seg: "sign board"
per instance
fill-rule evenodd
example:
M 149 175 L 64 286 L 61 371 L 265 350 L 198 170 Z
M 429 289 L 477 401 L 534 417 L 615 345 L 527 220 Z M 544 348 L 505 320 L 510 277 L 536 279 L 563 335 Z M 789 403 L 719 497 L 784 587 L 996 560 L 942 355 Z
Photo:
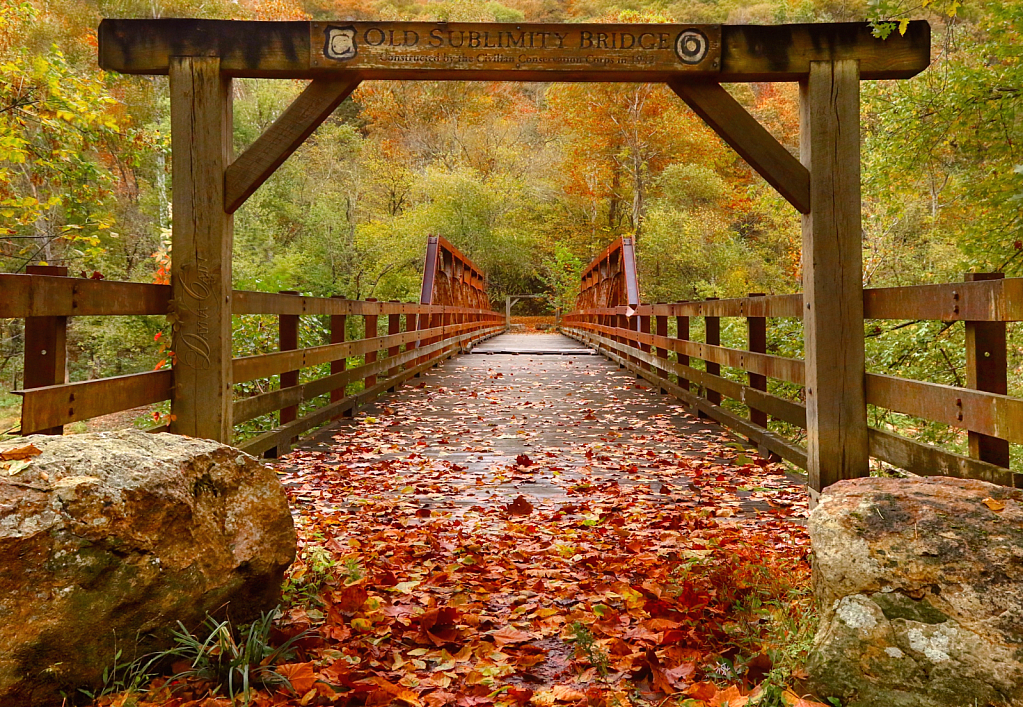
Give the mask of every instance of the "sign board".
M 416 74 L 425 70 L 450 72 L 450 77 L 499 71 L 503 73 L 553 74 L 549 80 L 571 79 L 574 74 L 595 72 L 668 75 L 692 72 L 714 74 L 721 70 L 721 28 L 717 25 L 631 24 L 579 24 L 575 25 L 448 23 L 312 22 L 310 68 L 356 71 L 368 78 Z

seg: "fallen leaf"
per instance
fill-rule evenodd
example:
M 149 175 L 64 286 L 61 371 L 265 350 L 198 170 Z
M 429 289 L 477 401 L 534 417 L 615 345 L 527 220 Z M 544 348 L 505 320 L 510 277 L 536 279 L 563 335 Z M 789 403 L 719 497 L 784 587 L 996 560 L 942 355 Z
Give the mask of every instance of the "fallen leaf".
M 300 695 L 304 695 L 315 686 L 316 676 L 314 671 L 312 661 L 307 663 L 287 664 L 277 666 L 277 672 L 288 681 L 293 691 Z
M 498 648 L 508 644 L 522 643 L 534 639 L 533 634 L 518 630 L 510 626 L 506 626 L 501 629 L 490 633 L 494 639 Z
M 26 459 L 43 454 L 34 444 L 29 444 L 24 446 L 14 448 L 0 452 L 0 460 L 9 461 Z
M 527 516 L 531 514 L 534 509 L 531 503 L 523 496 L 519 495 L 512 503 L 507 506 L 508 513 L 512 516 Z
M 1005 509 L 1005 503 L 989 497 L 982 501 L 989 509 L 995 512 L 999 512 Z
M 569 686 L 563 685 L 557 685 L 552 688 L 552 693 L 556 701 L 567 702 L 577 702 L 586 699 L 586 694 L 579 690 Z

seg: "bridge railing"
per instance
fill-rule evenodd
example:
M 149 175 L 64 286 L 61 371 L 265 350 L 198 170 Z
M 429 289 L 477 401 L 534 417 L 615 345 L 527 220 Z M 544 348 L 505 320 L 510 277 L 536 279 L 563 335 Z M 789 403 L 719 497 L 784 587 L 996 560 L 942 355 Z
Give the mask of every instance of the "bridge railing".
M 479 308 L 307 297 L 295 294 L 233 291 L 232 315 L 277 315 L 280 351 L 233 358 L 233 384 L 278 377 L 279 383 L 260 386 L 265 392 L 235 398 L 232 408 L 234 425 L 280 410 L 280 424 L 239 444 L 250 453 L 283 452 L 297 435 L 351 411 L 472 344 L 504 330 L 503 317 L 497 312 Z M 70 278 L 62 268 L 34 267 L 29 274 L 0 274 L 0 318 L 25 318 L 24 390 L 14 391 L 23 397 L 20 434 L 46 433 L 61 434 L 63 425 L 170 400 L 174 387 L 173 368 L 79 382 L 65 382 L 68 317 L 158 315 L 174 321 L 171 286 Z M 298 348 L 299 317 L 316 315 L 329 317 L 329 341 L 317 346 Z M 345 341 L 348 317 L 364 317 L 365 338 Z M 300 370 L 329 363 L 331 374 L 300 383 Z M 299 417 L 299 405 L 328 394 L 331 401 Z M 155 425 L 150 431 L 166 431 L 168 425 Z M 353 357 L 359 365 L 347 367 Z
M 768 392 L 767 378 L 804 386 L 804 360 L 767 353 L 766 329 L 769 318 L 802 318 L 804 303 L 801 294 L 579 310 L 563 316 L 563 332 L 599 349 L 602 353 L 710 417 L 797 466 L 806 468 L 806 450 L 779 432 L 768 428 L 768 416 L 805 430 L 807 417 L 804 402 Z M 957 322 L 966 323 L 966 388 L 867 372 L 865 384 L 867 405 L 947 425 L 969 433 L 969 457 L 880 429 L 869 428 L 869 452 L 873 458 L 918 475 L 939 475 L 980 479 L 1010 486 L 1023 486 L 1023 475 L 1009 471 L 1009 444 L 1023 444 L 1023 400 L 1007 395 L 1006 322 L 1023 321 L 1023 279 L 987 279 L 991 275 L 971 275 L 962 283 L 871 289 L 864 290 L 864 319 Z M 720 320 L 723 316 L 747 319 L 749 347 L 743 349 L 720 346 Z M 690 321 L 694 317 L 705 318 L 705 342 L 689 340 Z M 747 418 L 721 406 L 722 396 L 743 403 L 750 410 Z M 745 383 L 721 376 L 721 365 L 747 372 Z M 676 318 L 676 336 L 668 337 L 668 317 Z M 704 361 L 703 371 L 690 365 L 693 358 Z

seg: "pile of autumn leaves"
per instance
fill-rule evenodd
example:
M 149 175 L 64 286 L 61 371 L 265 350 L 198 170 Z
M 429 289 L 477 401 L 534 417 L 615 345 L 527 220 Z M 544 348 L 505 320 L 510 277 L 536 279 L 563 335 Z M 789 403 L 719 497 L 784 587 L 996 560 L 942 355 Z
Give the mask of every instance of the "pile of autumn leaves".
M 769 679 L 780 636 L 770 628 L 783 613 L 790 619 L 807 608 L 806 537 L 801 527 L 783 519 L 740 521 L 653 498 L 646 487 L 607 482 L 569 488 L 570 502 L 522 497 L 463 509 L 424 504 L 412 493 L 380 493 L 394 476 L 393 461 L 354 469 L 323 454 L 304 454 L 288 485 L 301 514 L 302 560 L 293 568 L 289 588 L 292 602 L 276 625 L 282 641 L 302 633 L 293 661 L 277 668 L 292 686 L 254 692 L 251 705 L 328 705 L 424 707 L 596 707 L 661 706 L 816 705 Z M 200 683 L 153 691 L 146 698 L 166 707 L 208 707 L 232 704 Z M 437 488 L 454 465 L 444 463 L 447 474 L 437 472 L 437 464 L 423 464 L 417 492 Z M 733 473 L 770 477 L 771 469 L 755 466 Z

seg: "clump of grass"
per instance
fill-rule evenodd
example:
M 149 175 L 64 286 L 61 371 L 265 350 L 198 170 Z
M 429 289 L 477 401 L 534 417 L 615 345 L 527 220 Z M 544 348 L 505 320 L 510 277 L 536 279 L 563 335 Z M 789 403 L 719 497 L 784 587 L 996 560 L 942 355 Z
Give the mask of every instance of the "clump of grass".
M 572 623 L 570 627 L 577 651 L 585 656 L 590 665 L 595 668 L 602 682 L 606 679 L 610 671 L 610 657 L 600 646 L 590 630 L 582 622 L 577 621 Z
M 275 647 L 271 642 L 272 623 L 279 610 L 262 614 L 255 622 L 235 628 L 229 620 L 217 621 L 208 617 L 204 623 L 206 637 L 193 635 L 179 622 L 179 629 L 173 632 L 175 645 L 170 649 L 156 655 L 159 660 L 186 661 L 190 667 L 175 674 L 170 680 L 170 684 L 194 680 L 210 683 L 215 693 L 221 691 L 232 700 L 241 699 L 248 705 L 253 688 L 274 689 L 282 685 L 291 690 L 290 682 L 277 671 L 277 666 L 293 659 L 295 643 L 309 633 L 304 632 Z
M 277 666 L 291 661 L 294 657 L 294 645 L 311 632 L 304 631 L 276 647 L 271 642 L 273 621 L 279 614 L 279 608 L 262 614 L 256 621 L 235 627 L 229 620 L 219 621 L 207 616 L 200 633 L 191 633 L 179 620 L 177 629 L 172 631 L 173 646 L 166 650 L 149 654 L 132 661 L 122 660 L 122 651 L 117 651 L 113 664 L 103 671 L 103 688 L 94 692 L 81 690 L 90 699 L 124 693 L 124 707 L 131 707 L 144 694 L 157 676 L 159 666 L 187 666 L 171 676 L 159 689 L 166 689 L 173 693 L 189 684 L 207 683 L 211 694 L 222 694 L 244 705 L 249 705 L 254 689 L 273 690 L 282 686 L 291 690 L 291 683 L 277 671 Z

